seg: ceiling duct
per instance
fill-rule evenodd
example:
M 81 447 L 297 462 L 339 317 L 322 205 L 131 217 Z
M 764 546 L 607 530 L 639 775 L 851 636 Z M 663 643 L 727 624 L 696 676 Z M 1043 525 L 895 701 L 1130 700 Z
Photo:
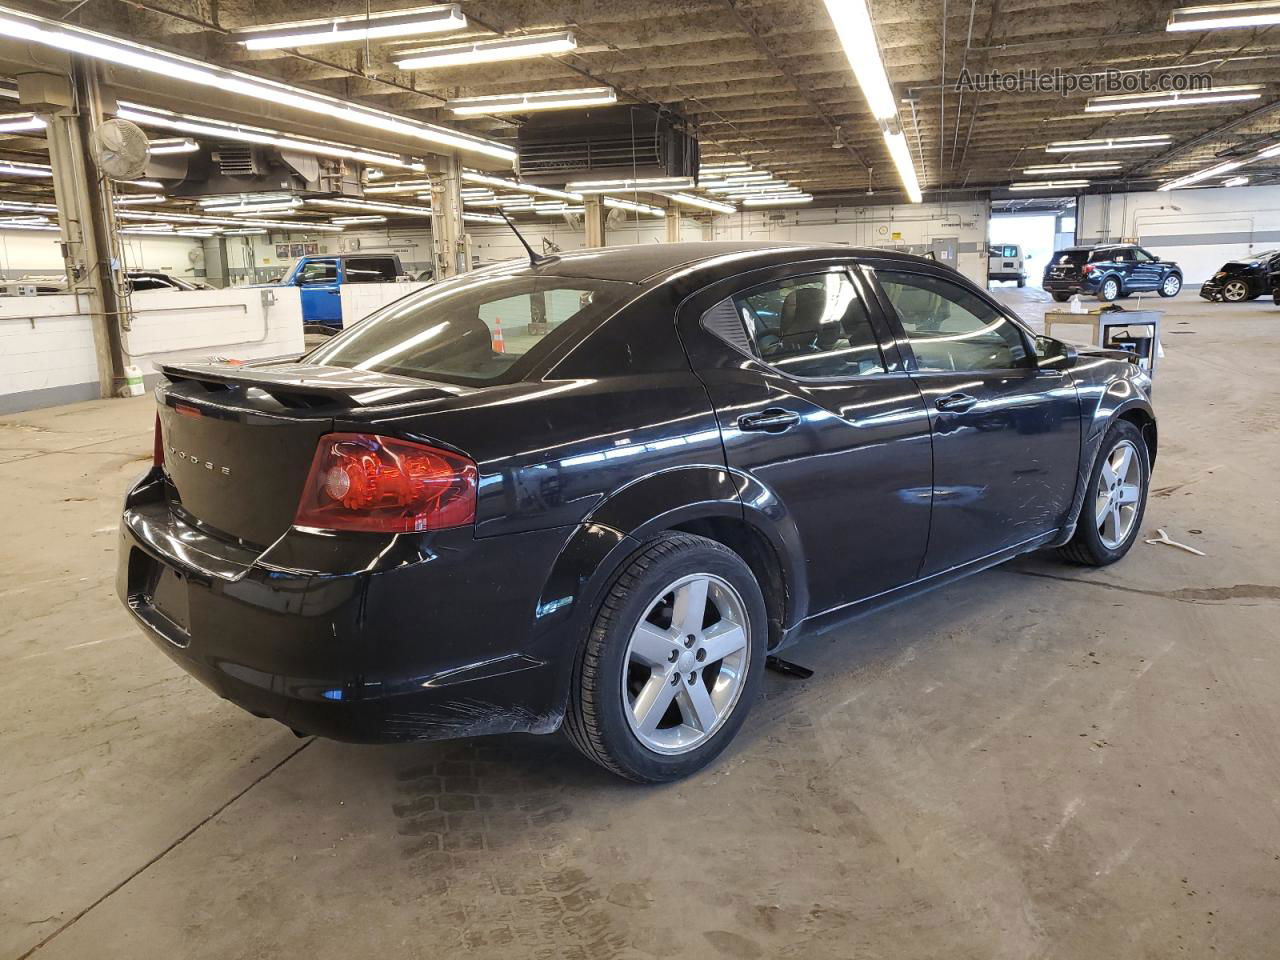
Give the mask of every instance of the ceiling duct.
M 530 115 L 518 130 L 519 167 L 523 177 L 533 181 L 559 182 L 591 172 L 617 175 L 624 172 L 630 177 L 694 177 L 698 163 L 698 144 L 679 115 L 649 107 L 628 105 L 611 107 Z

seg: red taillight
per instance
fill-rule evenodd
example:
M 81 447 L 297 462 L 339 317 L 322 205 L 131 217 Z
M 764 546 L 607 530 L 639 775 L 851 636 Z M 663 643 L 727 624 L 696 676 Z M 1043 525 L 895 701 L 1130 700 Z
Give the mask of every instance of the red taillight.
M 163 468 L 165 460 L 160 417 L 158 412 L 155 417 L 153 451 L 153 466 L 159 468 Z
M 462 455 L 413 442 L 369 434 L 333 433 L 320 438 L 294 524 L 324 529 L 378 532 L 413 532 L 462 526 L 474 522 L 478 481 L 477 464 Z
M 1090 264 L 1085 264 L 1082 268 L 1082 273 L 1087 274 L 1094 270 L 1094 265 Z

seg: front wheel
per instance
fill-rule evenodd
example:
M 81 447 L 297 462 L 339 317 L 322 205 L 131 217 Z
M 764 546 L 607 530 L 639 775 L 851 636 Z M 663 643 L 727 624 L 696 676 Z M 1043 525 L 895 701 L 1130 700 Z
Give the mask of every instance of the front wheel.
M 1110 277 L 1105 280 L 1101 286 L 1097 295 L 1099 300 L 1106 302 L 1111 302 L 1117 299 L 1121 291 L 1120 282 L 1114 277 Z
M 1170 298 L 1176 296 L 1180 291 L 1182 284 L 1181 278 L 1175 274 L 1170 274 L 1163 282 L 1160 288 L 1159 292 L 1162 297 Z
M 1242 302 L 1248 298 L 1248 288 L 1245 282 L 1240 280 L 1232 280 L 1223 286 L 1222 291 L 1222 296 L 1225 301 L 1235 303 Z
M 626 563 L 603 600 L 575 670 L 565 728 L 573 744 L 590 759 L 622 777 L 641 782 L 665 782 L 685 777 L 706 766 L 728 745 L 744 721 L 761 682 L 767 644 L 767 618 L 762 592 L 749 567 L 737 554 L 717 542 L 691 534 L 669 533 L 645 546 Z
M 1073 562 L 1093 566 L 1104 566 L 1115 562 L 1124 556 L 1137 538 L 1146 506 L 1150 475 L 1148 451 L 1140 430 L 1129 421 L 1118 420 L 1104 437 L 1092 471 L 1074 536 L 1061 550 L 1062 555 Z

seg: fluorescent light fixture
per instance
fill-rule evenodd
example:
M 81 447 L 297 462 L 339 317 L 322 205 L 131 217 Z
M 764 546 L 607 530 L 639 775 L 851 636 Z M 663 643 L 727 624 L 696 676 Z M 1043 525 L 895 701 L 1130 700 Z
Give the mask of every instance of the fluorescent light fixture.
M 59 226 L 34 223 L 12 222 L 0 223 L 0 230 L 50 231 L 55 232 L 61 229 Z
M 158 76 L 165 82 L 187 83 L 215 89 L 224 94 L 314 114 L 332 121 L 342 121 L 365 127 L 382 134 L 400 136 L 437 147 L 478 153 L 509 164 L 516 160 L 516 152 L 502 143 L 353 103 L 281 82 L 218 66 L 7 7 L 0 7 L 0 36 L 72 53 Z
M 305 222 L 297 222 L 293 223 L 262 218 L 256 219 L 173 213 L 147 213 L 131 210 L 121 210 L 116 212 L 117 219 L 155 223 L 167 223 L 179 225 L 196 226 L 271 227 L 298 232 L 341 232 L 343 228 L 325 223 Z
M 504 218 L 500 216 L 488 214 L 463 212 L 461 219 L 465 222 L 500 224 L 506 223 Z
M 921 203 L 922 194 L 905 134 L 900 130 L 895 133 L 885 130 L 883 136 L 891 158 L 897 169 L 903 187 L 910 203 Z
M 581 202 L 583 198 L 582 194 L 566 191 L 562 191 L 533 184 L 484 174 L 475 171 L 465 170 L 460 174 L 463 182 L 480 184 L 485 186 L 510 190 L 576 202 Z
M 730 173 L 743 172 L 749 172 L 753 169 L 750 163 L 743 161 L 733 161 L 731 162 L 701 163 L 699 167 L 699 174 L 705 173 L 714 176 L 726 175 Z
M 49 165 L 16 161 L 0 161 L 0 176 L 13 176 L 37 178 L 53 178 L 52 167 Z
M 142 205 L 166 202 L 168 198 L 162 194 L 147 194 L 143 195 L 121 195 L 114 198 L 115 204 L 124 206 L 137 205 Z
M 1146 93 L 1093 97 L 1086 102 L 1085 113 L 1184 108 L 1190 108 L 1206 104 L 1261 99 L 1262 84 L 1244 84 L 1246 85 L 1223 86 L 1201 91 L 1188 91 L 1161 93 Z
M 610 87 L 591 87 L 574 89 L 460 98 L 449 100 L 445 105 L 457 116 L 468 116 L 492 114 L 496 115 L 560 109 L 565 109 L 614 104 L 617 100 L 616 92 Z
M 888 80 L 867 0 L 823 0 L 869 109 L 880 125 L 889 154 L 894 163 L 904 190 L 911 203 L 921 202 L 922 197 L 911 153 L 902 129 L 896 102 Z
M 1052 142 L 1045 146 L 1046 152 L 1056 152 L 1067 153 L 1071 152 L 1106 151 L 1124 149 L 1149 149 L 1164 146 L 1170 143 L 1173 138 L 1169 135 L 1145 135 L 1140 136 L 1061 141 Z
M 149 141 L 149 151 L 152 156 L 193 153 L 199 150 L 199 144 L 188 138 L 162 138 Z
M 641 203 L 606 196 L 601 200 L 605 208 L 616 209 L 648 215 L 665 217 L 665 209 Z
M 0 116 L 0 133 L 9 134 L 34 131 L 44 129 L 47 124 L 44 120 L 32 113 L 19 113 Z
M 0 217 L 0 223 L 7 224 L 48 224 L 50 221 L 46 215 L 34 215 Z
M 756 192 L 765 192 L 791 188 L 792 186 L 787 180 L 776 179 L 766 181 L 743 184 L 732 186 L 716 186 L 703 188 L 708 192 L 719 195 L 744 195 Z
M 1122 167 L 1122 163 L 1115 161 L 1090 162 L 1041 165 L 1034 165 L 1023 168 L 1023 173 L 1032 176 L 1039 176 L 1063 173 L 1095 171 L 1108 171 L 1117 170 Z
M 259 193 L 236 194 L 207 197 L 198 200 L 199 206 L 207 208 L 218 207 L 226 209 L 254 204 L 277 204 L 286 203 L 297 199 L 292 194 L 284 192 L 265 192 Z
M 402 51 L 403 58 L 394 62 L 398 69 L 413 70 L 514 60 L 570 52 L 577 46 L 573 33 L 568 31 L 484 40 Z
M 727 214 L 736 212 L 736 207 L 730 204 L 681 192 L 674 193 L 660 193 L 665 197 L 680 205 L 721 213 Z
M 869 9 L 866 0 L 824 0 L 827 9 L 848 60 L 872 114 L 879 120 L 896 120 L 898 116 L 896 102 L 887 78 Z
M 468 22 L 456 3 L 400 10 L 276 24 L 243 28 L 235 32 L 245 35 L 238 42 L 250 50 L 276 49 L 290 47 L 324 45 L 413 36 L 464 29 Z
M 1260 0 L 1260 2 L 1248 2 L 1213 5 L 1206 5 L 1177 8 L 1170 12 L 1166 27 L 1167 31 L 1183 31 L 1249 27 L 1280 24 L 1280 0 Z
M 800 205 L 810 203 L 813 199 L 812 195 L 805 193 L 790 195 L 752 197 L 741 200 L 745 207 L 774 207 Z
M 122 101 L 117 116 L 145 126 L 165 128 L 187 133 L 243 142 L 273 146 L 302 153 L 419 170 L 423 168 L 420 162 L 383 152 L 353 148 L 332 142 L 288 135 L 270 129 L 227 123 L 207 118 L 183 115 Z
M 1023 182 L 1011 183 L 1007 189 L 1014 191 L 1045 190 L 1074 189 L 1088 186 L 1091 182 L 1086 179 L 1071 179 L 1062 181 Z
M 414 205 L 336 197 L 334 198 L 306 198 L 305 206 L 316 206 L 347 210 L 365 210 L 375 212 L 411 216 L 432 216 L 431 206 Z
M 226 229 L 221 231 L 223 236 L 244 236 L 265 235 L 270 232 L 263 228 L 244 228 L 240 229 Z
M 429 190 L 432 182 L 428 179 L 417 179 L 385 183 L 380 183 L 375 186 L 367 186 L 363 189 L 366 195 L 371 194 L 415 193 L 424 190 Z
M 58 213 L 56 204 L 13 201 L 0 201 L 0 211 L 7 212 L 32 213 Z
M 163 184 L 155 180 L 143 179 L 133 180 L 115 181 L 118 183 L 134 186 L 146 189 L 155 190 L 163 189 Z
M 1175 179 L 1162 184 L 1156 189 L 1160 191 L 1168 191 L 1192 185 L 1230 173 L 1247 164 L 1264 158 L 1264 151 L 1249 158 L 1222 162 L 1201 170 Z
M 353 225 L 368 225 L 378 223 L 385 223 L 387 219 L 385 216 L 375 215 L 356 215 L 358 216 L 337 217 L 333 217 L 330 222 L 334 224 L 346 226 Z
M 1250 177 L 1246 176 L 1233 176 L 1223 182 L 1222 187 L 1234 187 L 1247 185 L 1250 181 Z
M 599 180 L 570 182 L 565 186 L 568 191 L 583 195 L 602 194 L 617 191 L 634 191 L 647 192 L 688 190 L 695 186 L 691 177 L 659 177 L 653 178 Z
M 555 216 L 563 214 L 585 214 L 585 206 L 566 205 L 557 209 L 535 209 L 535 213 L 546 216 Z

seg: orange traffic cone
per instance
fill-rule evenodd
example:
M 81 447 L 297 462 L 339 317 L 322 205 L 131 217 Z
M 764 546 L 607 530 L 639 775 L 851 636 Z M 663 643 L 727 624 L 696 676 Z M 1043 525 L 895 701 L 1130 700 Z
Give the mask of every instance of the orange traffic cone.
M 495 327 L 492 339 L 492 347 L 495 352 L 500 353 L 505 353 L 505 342 L 500 319 L 495 317 Z

